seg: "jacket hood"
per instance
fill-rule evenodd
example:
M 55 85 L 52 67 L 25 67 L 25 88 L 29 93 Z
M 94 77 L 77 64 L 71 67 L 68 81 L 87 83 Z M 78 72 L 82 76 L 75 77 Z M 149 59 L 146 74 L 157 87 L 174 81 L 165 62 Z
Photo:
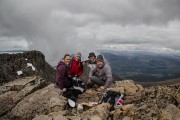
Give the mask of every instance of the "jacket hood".
M 57 68 L 61 65 L 67 65 L 62 61 L 60 61 L 57 66 Z

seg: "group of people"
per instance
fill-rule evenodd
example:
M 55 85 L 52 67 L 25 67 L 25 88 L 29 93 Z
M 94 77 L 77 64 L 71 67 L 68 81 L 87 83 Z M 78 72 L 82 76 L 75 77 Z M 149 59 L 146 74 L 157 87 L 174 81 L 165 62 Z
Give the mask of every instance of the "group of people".
M 90 70 L 88 74 L 88 79 L 82 81 L 89 87 L 93 87 L 94 84 L 98 85 L 100 89 L 104 90 L 108 88 L 112 82 L 113 81 L 112 76 L 111 69 L 109 65 L 107 64 L 106 63 L 103 56 L 101 55 L 96 56 L 94 52 L 89 53 L 88 60 L 84 61 L 81 61 L 81 54 L 82 53 L 78 52 L 71 58 L 72 57 L 68 54 L 65 54 L 63 58 L 58 64 L 56 68 L 56 83 L 58 87 L 64 91 L 67 91 L 67 89 L 73 87 L 73 82 L 72 82 L 74 78 L 80 78 L 83 73 L 83 65 L 87 65 L 88 66 Z

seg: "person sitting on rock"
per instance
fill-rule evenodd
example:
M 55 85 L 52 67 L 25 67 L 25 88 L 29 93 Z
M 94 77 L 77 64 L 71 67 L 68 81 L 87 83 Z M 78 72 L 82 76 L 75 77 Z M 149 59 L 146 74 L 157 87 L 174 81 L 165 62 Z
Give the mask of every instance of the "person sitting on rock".
M 57 86 L 64 91 L 66 91 L 66 89 L 72 87 L 72 80 L 68 78 L 68 71 L 70 63 L 70 60 L 71 58 L 69 54 L 65 54 L 63 60 L 61 60 L 58 64 L 56 68 L 56 79 L 55 81 Z
M 77 52 L 71 60 L 70 64 L 70 68 L 68 72 L 69 77 L 73 78 L 76 77 L 76 78 L 82 75 L 83 71 L 83 66 L 81 60 L 81 53 L 79 52 Z
M 96 61 L 96 68 L 95 68 L 91 70 L 90 69 L 89 75 L 89 79 L 87 83 L 87 85 L 95 84 L 101 87 L 99 88 L 103 90 L 108 88 L 112 82 L 113 81 L 112 77 L 111 68 L 108 64 L 106 64 L 102 55 L 98 55 Z
M 95 68 L 96 66 L 96 57 L 95 53 L 91 52 L 90 51 L 88 58 L 88 60 L 82 62 L 83 64 L 83 74 L 81 76 L 81 80 L 86 83 L 87 82 L 90 70 Z
M 92 53 L 89 53 L 88 60 L 85 61 L 85 62 L 90 69 L 94 69 L 96 66 L 96 56 L 94 52 L 90 52 Z

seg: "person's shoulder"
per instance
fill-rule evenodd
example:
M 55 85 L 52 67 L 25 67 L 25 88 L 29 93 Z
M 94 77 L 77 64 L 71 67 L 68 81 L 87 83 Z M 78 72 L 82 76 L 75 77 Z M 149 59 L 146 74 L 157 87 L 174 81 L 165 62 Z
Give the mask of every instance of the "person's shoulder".
M 60 61 L 57 66 L 57 68 L 66 67 L 65 63 L 62 61 Z
M 106 69 L 110 69 L 111 68 L 109 64 L 105 63 L 104 68 Z

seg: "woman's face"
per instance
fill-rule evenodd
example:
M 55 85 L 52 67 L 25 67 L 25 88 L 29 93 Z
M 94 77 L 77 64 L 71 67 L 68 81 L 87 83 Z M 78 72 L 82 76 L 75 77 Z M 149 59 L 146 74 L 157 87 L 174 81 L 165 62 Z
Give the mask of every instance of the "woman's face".
M 70 63 L 70 58 L 71 60 L 70 56 L 66 56 L 64 60 L 64 63 L 67 65 L 71 64 Z
M 79 56 L 75 56 L 76 61 L 80 61 L 81 57 Z

